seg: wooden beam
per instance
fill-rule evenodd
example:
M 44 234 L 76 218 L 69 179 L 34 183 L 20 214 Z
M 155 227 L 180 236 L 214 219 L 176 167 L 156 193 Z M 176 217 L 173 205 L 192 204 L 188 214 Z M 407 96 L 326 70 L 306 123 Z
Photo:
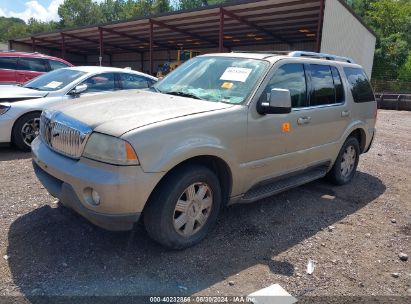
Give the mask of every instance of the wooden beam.
M 144 39 L 146 38 L 139 37 L 125 33 L 120 32 L 107 28 L 101 27 L 102 30 L 107 32 L 113 34 L 127 38 L 140 41 L 141 42 L 145 43 L 149 43 L 149 39 Z M 165 48 L 175 48 L 173 46 L 161 43 L 153 42 L 154 45 Z
M 99 41 L 85 37 L 80 37 L 72 34 L 66 33 L 63 34 L 66 36 L 75 39 L 86 41 L 92 43 L 96 45 L 99 45 Z M 106 45 L 115 48 L 125 50 L 131 52 L 136 52 L 136 49 L 131 49 L 118 46 L 113 44 L 107 43 L 104 44 Z
M 201 41 L 206 41 L 214 45 L 217 45 L 218 47 L 218 42 L 216 42 L 212 40 L 205 39 L 201 36 L 191 33 L 188 31 L 181 29 L 178 28 L 174 26 L 166 24 L 166 23 L 150 19 L 151 24 L 154 24 L 161 27 L 166 28 L 172 31 L 180 33 L 184 35 L 189 36 L 195 39 L 197 39 Z
M 250 27 L 253 28 L 254 28 L 263 33 L 277 40 L 287 44 L 290 46 L 292 46 L 292 44 L 290 42 L 276 34 L 275 34 L 256 24 L 247 20 L 246 18 L 239 16 L 238 16 L 233 13 L 226 10 L 224 10 L 224 14 L 228 16 L 233 19 L 235 19 L 241 23 L 245 24 Z

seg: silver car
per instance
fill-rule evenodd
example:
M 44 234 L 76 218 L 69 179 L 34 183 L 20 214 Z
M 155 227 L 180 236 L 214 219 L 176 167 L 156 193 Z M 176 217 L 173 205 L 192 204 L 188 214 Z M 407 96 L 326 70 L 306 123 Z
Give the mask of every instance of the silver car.
M 32 143 L 33 165 L 38 178 L 53 196 L 98 226 L 112 230 L 130 230 L 142 215 L 146 229 L 152 238 L 169 248 L 184 248 L 200 242 L 213 226 L 222 207 L 235 203 L 249 203 L 325 176 L 337 184 L 345 184 L 353 180 L 361 153 L 367 152 L 374 137 L 377 108 L 373 92 L 362 67 L 345 58 L 325 54 L 295 52 L 287 54 L 236 53 L 204 55 L 191 59 L 153 86 L 152 91 L 124 92 L 109 96 L 91 97 L 43 112 L 39 136 Z
M 40 114 L 42 110 L 67 100 L 71 100 L 81 97 L 120 90 L 139 89 L 144 89 L 149 87 L 157 81 L 157 79 L 149 75 L 128 69 L 113 68 L 109 67 L 84 66 L 80 67 L 63 68 L 42 75 L 26 83 L 22 86 L 0 86 L 0 143 L 6 143 L 11 142 L 16 146 L 22 150 L 30 150 L 30 145 L 34 138 L 38 135 Z

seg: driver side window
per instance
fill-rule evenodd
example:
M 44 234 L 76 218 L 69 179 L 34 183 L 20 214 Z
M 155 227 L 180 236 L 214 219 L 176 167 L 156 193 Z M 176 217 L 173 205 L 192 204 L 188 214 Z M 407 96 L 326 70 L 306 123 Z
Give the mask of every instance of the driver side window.
M 267 85 L 260 99 L 261 102 L 266 102 L 269 98 L 271 90 L 275 88 L 280 89 L 286 89 L 290 91 L 292 102 L 292 107 L 295 108 L 308 107 L 307 89 L 304 65 L 295 63 L 291 63 L 289 64 L 285 64 L 281 66 L 277 69 Z
M 84 81 L 83 80 L 83 84 L 87 84 L 87 88 L 86 93 L 95 92 L 110 91 L 114 91 L 116 88 L 115 82 L 115 78 L 113 73 L 101 73 L 103 74 L 98 74 L 90 77 Z

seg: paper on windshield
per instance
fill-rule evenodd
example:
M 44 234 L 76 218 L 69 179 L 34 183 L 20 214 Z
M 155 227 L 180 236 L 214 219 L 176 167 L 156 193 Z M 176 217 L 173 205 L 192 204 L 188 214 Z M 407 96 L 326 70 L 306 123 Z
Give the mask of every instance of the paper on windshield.
M 248 68 L 234 67 L 228 67 L 220 78 L 220 80 L 234 81 L 245 82 L 249 76 L 252 71 L 253 70 Z
M 54 89 L 61 85 L 63 83 L 61 82 L 53 81 L 44 86 L 45 87 Z

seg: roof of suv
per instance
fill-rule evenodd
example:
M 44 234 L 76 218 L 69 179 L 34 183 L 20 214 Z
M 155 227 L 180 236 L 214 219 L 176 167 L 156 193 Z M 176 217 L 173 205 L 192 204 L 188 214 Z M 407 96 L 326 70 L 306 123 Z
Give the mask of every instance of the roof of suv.
M 340 56 L 322 53 L 299 51 L 273 51 L 253 52 L 249 52 L 241 52 L 221 53 L 205 54 L 200 56 L 214 56 L 227 57 L 242 58 L 266 60 L 273 62 L 282 59 L 288 59 L 292 58 L 303 61 L 310 60 L 320 61 L 323 63 L 337 63 L 342 64 L 345 66 L 349 66 L 362 67 L 355 63 L 351 58 L 347 57 Z

